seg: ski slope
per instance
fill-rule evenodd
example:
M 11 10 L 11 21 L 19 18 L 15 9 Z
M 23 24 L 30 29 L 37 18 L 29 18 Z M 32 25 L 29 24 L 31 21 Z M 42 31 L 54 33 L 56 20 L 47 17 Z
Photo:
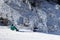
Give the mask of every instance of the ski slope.
M 0 26 L 0 40 L 60 40 L 60 36 L 56 35 L 53 35 L 41 33 L 29 32 L 21 32 L 11 31 L 10 29 L 6 28 L 1 28 Z

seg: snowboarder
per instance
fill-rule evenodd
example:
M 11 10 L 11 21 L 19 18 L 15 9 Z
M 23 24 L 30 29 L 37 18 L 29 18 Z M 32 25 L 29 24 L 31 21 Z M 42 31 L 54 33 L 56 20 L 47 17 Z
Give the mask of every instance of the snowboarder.
M 20 31 L 12 24 L 10 27 L 11 31 L 12 30 Z

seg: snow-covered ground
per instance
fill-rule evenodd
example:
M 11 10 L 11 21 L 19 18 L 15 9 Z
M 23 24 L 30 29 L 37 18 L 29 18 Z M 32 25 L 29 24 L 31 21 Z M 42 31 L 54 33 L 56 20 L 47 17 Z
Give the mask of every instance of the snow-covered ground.
M 20 30 L 20 33 L 21 31 L 25 31 L 26 32 L 27 30 L 25 30 L 25 29 L 29 29 L 28 31 L 32 30 L 32 31 L 37 31 L 37 32 L 44 32 L 44 33 L 49 33 L 50 34 L 51 33 L 51 34 L 57 34 L 60 35 L 60 5 L 54 2 L 53 2 L 54 0 L 51 0 L 51 2 L 46 1 L 46 0 L 44 1 L 44 0 L 36 0 L 36 1 L 32 0 L 29 1 L 29 0 L 0 0 L 0 17 L 7 18 L 9 21 L 8 22 L 9 25 L 13 24 L 16 28 Z M 34 5 L 36 6 L 34 7 Z M 20 29 L 23 28 L 23 29 Z M 34 2 L 32 3 L 32 2 Z M 26 28 L 24 29 L 24 28 Z M 31 1 L 31 2 L 30 2 Z M 32 4 L 33 4 L 33 5 Z M 37 30 L 36 29 L 37 29 Z M 5 30 L 4 30 L 5 31 Z
M 53 35 L 41 33 L 31 32 L 21 32 L 11 31 L 10 29 L 6 28 L 1 28 L 0 26 L 0 40 L 60 40 L 60 36 L 56 35 Z

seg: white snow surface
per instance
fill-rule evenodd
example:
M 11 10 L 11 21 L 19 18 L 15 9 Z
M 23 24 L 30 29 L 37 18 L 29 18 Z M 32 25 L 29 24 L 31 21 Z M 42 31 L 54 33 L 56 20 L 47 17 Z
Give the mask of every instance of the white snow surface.
M 31 32 L 21 32 L 11 31 L 10 29 L 6 28 L 1 28 L 0 26 L 0 40 L 60 40 L 60 36 L 56 35 L 53 35 L 41 33 Z

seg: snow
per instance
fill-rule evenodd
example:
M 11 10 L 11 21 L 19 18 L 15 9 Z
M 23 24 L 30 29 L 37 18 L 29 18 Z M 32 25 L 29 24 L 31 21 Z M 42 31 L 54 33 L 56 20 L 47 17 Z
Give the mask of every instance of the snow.
M 59 14 L 60 14 L 60 5 L 56 4 L 56 3 L 52 2 L 52 0 L 51 1 L 52 3 L 48 2 L 46 0 L 45 1 L 44 0 L 41 0 L 41 2 L 37 2 L 40 1 L 40 0 L 36 0 L 37 1 L 36 3 L 39 5 L 36 5 L 36 7 L 32 7 L 28 0 L 26 0 L 26 3 L 23 2 L 23 0 L 0 0 L 0 14 L 3 18 L 8 18 L 8 20 L 12 22 L 12 24 L 14 24 L 14 26 L 16 26 L 17 29 L 20 29 L 21 28 L 31 29 L 33 31 L 34 30 L 34 27 L 38 27 L 38 30 L 37 31 L 39 31 L 39 32 L 52 33 L 52 34 L 58 34 L 59 35 L 60 34 L 60 20 L 59 19 L 60 18 L 60 15 Z M 26 32 L 27 30 L 24 29 L 22 29 L 20 31 L 25 31 Z M 34 2 L 33 0 L 30 0 L 31 2 Z M 27 28 L 26 25 L 23 24 L 27 24 L 28 26 Z M 25 21 L 25 17 L 27 21 Z M 20 18 L 22 17 L 22 20 Z M 30 30 L 28 30 L 29 32 Z M 6 15 L 8 15 L 6 16 Z M 22 20 L 24 20 L 22 21 Z M 20 27 L 20 26 L 22 26 Z M 31 10 L 32 9 L 32 10 Z M 25 21 L 25 22 L 24 21 Z M 26 23 L 25 23 L 26 22 Z M 52 32 L 53 32 L 53 33 Z
M 1 28 L 0 26 L 0 40 L 60 40 L 60 36 L 56 35 L 53 35 L 41 33 L 31 32 L 21 32 L 11 31 L 10 29 L 6 28 Z
M 25 29 L 21 29 L 18 31 L 23 32 L 34 32 L 31 30 Z

